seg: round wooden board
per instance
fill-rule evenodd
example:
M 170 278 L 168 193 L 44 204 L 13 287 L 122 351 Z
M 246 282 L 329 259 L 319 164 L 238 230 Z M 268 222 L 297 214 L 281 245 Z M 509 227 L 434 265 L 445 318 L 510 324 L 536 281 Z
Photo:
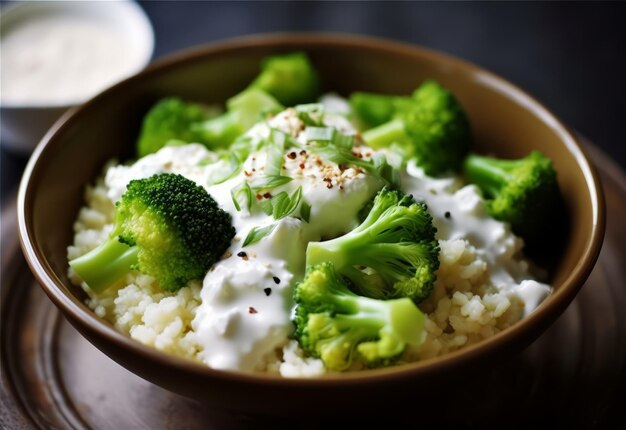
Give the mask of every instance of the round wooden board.
M 69 429 L 184 429 L 281 427 L 315 428 L 328 425 L 307 416 L 297 422 L 261 417 L 230 415 L 169 392 L 142 379 L 123 368 L 96 349 L 68 324 L 34 281 L 19 249 L 14 203 L 2 212 L 2 286 L 1 343 L 0 427 L 10 429 L 50 428 Z M 617 166 L 591 144 L 590 150 L 601 176 L 606 197 L 608 218 L 605 242 L 597 264 L 588 281 L 568 309 L 549 330 L 521 354 L 486 373 L 482 387 L 450 387 L 467 391 L 468 401 L 466 405 L 450 405 L 450 417 L 430 417 L 445 426 L 447 418 L 468 428 L 482 427 L 486 424 L 505 423 L 507 427 L 538 426 L 548 423 L 588 428 L 615 428 L 626 425 L 626 177 Z M 428 413 L 417 406 L 415 411 L 380 411 L 380 418 L 368 419 L 366 423 L 393 423 L 393 417 L 405 424 L 419 424 Z M 338 421 L 347 426 L 359 422 L 358 417 L 344 417 Z

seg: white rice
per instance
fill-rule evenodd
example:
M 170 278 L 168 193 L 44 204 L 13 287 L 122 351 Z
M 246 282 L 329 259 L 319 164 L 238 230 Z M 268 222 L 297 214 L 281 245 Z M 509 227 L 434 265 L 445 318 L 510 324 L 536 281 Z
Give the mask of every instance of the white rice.
M 440 240 L 440 267 L 432 296 L 419 306 L 426 313 L 425 340 L 419 347 L 406 351 L 403 362 L 435 357 L 484 340 L 522 319 L 525 304 L 515 296 L 499 290 L 488 283 L 488 264 L 479 257 L 476 249 L 465 240 Z M 152 278 L 143 274 L 131 273 L 116 286 L 96 295 L 83 283 L 84 289 L 90 297 L 87 303 L 97 315 L 109 321 L 121 332 L 140 342 L 170 354 L 197 360 L 200 346 L 193 341 L 191 322 L 201 301 L 200 296 L 201 282 L 195 281 L 175 293 L 164 292 L 157 288 Z M 85 194 L 86 205 L 80 212 L 74 227 L 75 233 L 73 245 L 68 248 L 68 258 L 72 259 L 94 248 L 106 239 L 112 228 L 114 206 L 109 199 L 103 182 L 99 180 L 95 186 L 88 188 Z M 256 370 L 280 374 L 286 377 L 305 377 L 321 375 L 326 372 L 320 360 L 306 357 L 296 341 L 290 340 L 279 350 L 268 356 Z M 70 277 L 74 283 L 81 283 L 70 268 Z

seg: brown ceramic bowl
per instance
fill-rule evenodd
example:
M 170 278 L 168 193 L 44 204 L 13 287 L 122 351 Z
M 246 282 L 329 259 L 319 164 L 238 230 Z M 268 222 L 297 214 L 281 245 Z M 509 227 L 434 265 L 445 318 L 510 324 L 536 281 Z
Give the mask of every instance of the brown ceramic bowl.
M 604 207 L 599 181 L 576 137 L 541 104 L 510 83 L 478 67 L 438 53 L 403 44 L 369 38 L 328 35 L 304 35 L 282 34 L 229 41 L 190 50 L 160 61 L 139 74 L 115 86 L 61 118 L 40 143 L 28 165 L 19 194 L 20 237 L 27 260 L 46 293 L 72 324 L 90 341 L 118 363 L 146 379 L 171 390 L 220 407 L 251 413 L 302 414 L 319 411 L 367 409 L 374 404 L 407 402 L 427 408 L 430 400 L 446 394 L 446 405 L 454 401 L 455 388 L 467 383 L 470 374 L 479 375 L 505 357 L 522 349 L 535 339 L 562 313 L 584 283 L 598 256 L 604 232 Z M 130 339 L 99 318 L 84 304 L 84 294 L 67 280 L 66 247 L 72 242 L 72 225 L 83 202 L 83 188 L 97 177 L 108 159 L 131 157 L 142 116 L 156 99 L 172 95 L 209 102 L 222 102 L 245 87 L 257 72 L 259 60 L 266 55 L 297 50 L 306 51 L 321 74 L 325 88 L 345 95 L 355 90 L 407 94 L 425 79 L 434 78 L 453 91 L 469 113 L 477 150 L 514 158 L 538 148 L 554 160 L 569 215 L 569 232 L 550 274 L 555 293 L 525 320 L 481 343 L 436 359 L 395 367 L 317 379 L 282 379 L 276 376 L 220 371 L 164 354 Z

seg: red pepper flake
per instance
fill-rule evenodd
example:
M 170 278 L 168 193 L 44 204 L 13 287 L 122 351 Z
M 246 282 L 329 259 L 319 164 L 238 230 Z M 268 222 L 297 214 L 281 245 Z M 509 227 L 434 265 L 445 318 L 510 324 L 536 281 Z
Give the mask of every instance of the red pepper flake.
M 326 186 L 328 188 L 326 189 L 331 189 L 333 188 L 333 184 L 330 182 L 328 182 Z
M 270 296 L 270 295 L 272 291 L 272 289 L 268 287 L 264 289 L 264 293 L 265 291 L 266 296 Z
M 249 306 L 248 311 L 251 314 L 255 314 L 259 312 L 253 307 L 250 307 Z
M 354 151 L 352 151 L 352 154 L 356 157 L 360 159 L 364 157 L 363 156 L 360 152 Z
M 372 153 L 371 152 L 367 152 L 366 154 L 365 152 L 365 157 L 371 157 L 372 155 Z
M 248 259 L 248 256 L 246 252 L 242 251 L 241 251 L 236 255 L 241 258 L 245 261 L 249 260 Z
M 258 200 L 260 200 L 264 197 L 260 194 L 256 194 L 256 199 Z
M 308 153 L 304 150 L 301 150 L 299 153 L 299 155 L 305 155 Z
M 299 168 L 303 170 L 304 168 L 305 170 L 305 165 L 304 163 L 300 163 L 299 166 Z
M 270 199 L 272 196 L 273 195 L 269 192 L 267 192 L 263 194 L 263 197 L 267 199 Z
M 296 152 L 291 152 L 287 155 L 288 157 L 288 158 L 292 159 L 292 160 L 296 158 L 297 155 Z
M 250 177 L 252 174 L 249 172 L 245 170 L 243 171 L 245 172 L 243 172 L 246 177 Z
M 344 164 L 338 164 L 338 167 L 340 171 L 342 171 L 346 170 L 347 166 Z

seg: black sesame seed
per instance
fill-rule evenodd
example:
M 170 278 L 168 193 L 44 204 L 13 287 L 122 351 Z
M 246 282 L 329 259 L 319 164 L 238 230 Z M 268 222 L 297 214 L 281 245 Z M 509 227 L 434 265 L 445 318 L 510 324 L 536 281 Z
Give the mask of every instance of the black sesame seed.
M 446 211 L 444 215 L 446 217 L 444 218 L 449 218 L 451 217 L 451 213 L 448 211 Z
M 276 284 L 279 284 L 280 283 L 280 279 L 278 277 L 274 276 L 273 279 Z
M 268 287 L 269 288 L 265 288 L 264 291 L 267 297 L 268 296 L 271 294 L 272 290 L 272 289 Z
M 247 257 L 247 253 L 243 251 L 242 251 L 238 253 L 237 256 L 242 258 Z

